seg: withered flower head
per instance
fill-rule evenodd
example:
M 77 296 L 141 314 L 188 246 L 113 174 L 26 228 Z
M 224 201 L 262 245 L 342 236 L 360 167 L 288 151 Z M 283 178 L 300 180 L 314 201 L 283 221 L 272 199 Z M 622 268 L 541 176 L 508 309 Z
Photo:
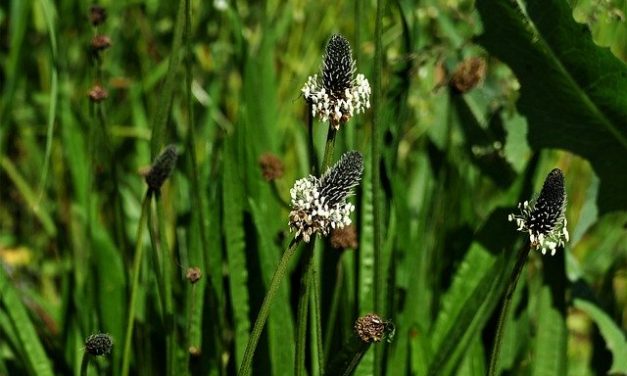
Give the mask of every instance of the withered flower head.
M 370 99 L 371 89 L 369 83 L 363 74 L 359 74 L 354 78 L 355 62 L 352 56 L 352 51 L 348 40 L 339 34 L 334 34 L 327 43 L 326 50 L 323 61 L 323 65 L 320 79 L 317 74 L 309 77 L 306 84 L 301 90 L 306 101 L 311 104 L 312 116 L 319 117 L 321 121 L 330 121 L 334 129 L 339 129 L 340 125 L 347 122 L 354 114 L 363 112 L 370 107 Z
M 92 38 L 91 42 L 91 46 L 92 50 L 96 51 L 96 52 L 105 50 L 111 46 L 111 40 L 108 36 L 104 35 L 97 35 Z
M 108 92 L 102 87 L 99 85 L 94 85 L 90 90 L 88 94 L 89 97 L 91 101 L 96 103 L 104 101 L 108 96 Z
M 86 350 L 88 354 L 95 356 L 107 355 L 111 352 L 113 345 L 113 338 L 108 334 L 100 333 L 91 335 L 86 339 L 85 346 Z
M 202 273 L 199 267 L 191 267 L 187 269 L 186 273 L 186 277 L 190 283 L 194 284 L 200 280 L 202 276 Z
M 261 168 L 263 177 L 267 181 L 271 181 L 282 177 L 284 173 L 284 166 L 281 160 L 275 155 L 271 153 L 264 153 L 259 159 L 259 165 Z
M 459 64 L 453 74 L 450 81 L 450 85 L 453 90 L 459 93 L 465 93 L 471 90 L 479 84 L 485 77 L 487 65 L 485 59 L 478 57 L 472 57 Z
M 89 17 L 90 21 L 93 26 L 98 26 L 102 24 L 106 21 L 107 17 L 107 12 L 105 8 L 99 5 L 92 5 L 90 8 L 89 13 Z
M 330 240 L 333 248 L 340 249 L 346 249 L 348 248 L 353 249 L 357 248 L 358 244 L 357 237 L 357 231 L 355 226 L 352 224 L 343 228 L 339 228 L 332 231 Z
M 375 342 L 379 342 L 383 339 L 390 339 L 394 334 L 394 327 L 390 321 L 384 320 L 379 316 L 373 313 L 371 313 L 357 319 L 354 325 L 355 332 L 363 342 L 370 343 Z
M 545 180 L 541 191 L 538 197 L 530 202 L 526 201 L 518 205 L 521 214 L 510 214 L 507 220 L 516 222 L 519 231 L 525 232 L 529 234 L 531 245 L 534 249 L 540 249 L 544 255 L 549 250 L 553 256 L 557 248 L 563 246 L 569 239 L 569 234 L 567 230 L 567 221 L 564 215 L 566 204 L 566 194 L 564 186 L 564 177 L 562 171 L 556 168 L 549 173 Z

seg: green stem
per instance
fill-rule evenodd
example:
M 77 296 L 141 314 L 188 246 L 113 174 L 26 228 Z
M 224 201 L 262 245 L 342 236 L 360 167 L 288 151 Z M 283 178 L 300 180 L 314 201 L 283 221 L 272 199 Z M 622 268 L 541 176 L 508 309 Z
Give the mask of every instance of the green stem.
M 320 174 L 324 174 L 331 165 L 333 157 L 335 145 L 336 135 L 337 131 L 331 124 L 329 126 L 323 159 L 320 170 Z
M 312 328 L 312 332 L 318 353 L 318 365 L 321 372 L 324 368 L 324 363 L 322 347 L 322 337 L 320 307 L 319 287 L 316 280 L 318 271 L 317 264 L 314 259 L 316 237 L 310 243 L 310 250 L 307 256 L 311 258 L 307 263 L 304 279 L 302 298 L 302 304 L 305 305 L 309 302 L 308 296 L 310 293 L 314 296 L 311 301 L 312 317 L 313 323 Z M 320 174 L 324 174 L 331 165 L 333 158 L 337 131 L 330 123 L 329 125 L 323 158 L 320 168 Z M 306 334 L 306 330 L 299 330 L 297 338 L 297 360 L 300 354 L 304 357 L 304 346 Z M 301 309 L 299 306 L 298 327 L 306 326 L 307 318 L 307 309 L 303 307 L 303 314 L 301 317 Z M 297 373 L 304 368 L 304 358 L 300 362 L 296 361 Z M 302 347 L 298 346 L 301 342 Z
M 325 359 L 329 359 L 330 352 L 331 342 L 335 329 L 338 312 L 342 295 L 341 293 L 344 285 L 343 280 L 344 276 L 341 258 L 337 265 L 337 276 L 333 294 L 332 301 L 329 313 L 329 317 L 327 320 L 327 327 L 325 333 L 324 351 Z
M 313 373 L 314 375 L 319 374 L 324 370 L 324 355 L 322 342 L 321 316 L 320 309 L 319 279 L 317 274 L 319 269 L 318 261 L 314 254 L 312 261 L 314 265 L 312 269 L 310 279 L 312 283 L 310 292 L 311 306 L 312 330 L 314 343 L 313 354 L 317 356 L 312 359 L 317 359 L 317 364 L 314 361 L 314 365 L 318 366 L 318 371 Z
M 331 376 L 338 375 L 347 376 L 351 375 L 371 345 L 371 343 L 365 342 L 354 333 L 353 333 L 342 347 L 340 351 L 334 356 L 333 361 L 329 363 L 327 368 L 324 373 L 325 376 Z
M 496 376 L 498 369 L 498 364 L 505 326 L 505 322 L 512 302 L 513 294 L 516 288 L 519 279 L 529 254 L 530 248 L 529 244 L 525 244 L 518 252 L 517 260 L 513 270 L 511 278 L 505 294 L 503 304 L 499 315 L 497 329 L 490 361 L 489 376 Z
M 131 296 L 129 304 L 129 309 L 127 326 L 123 354 L 122 369 L 121 376 L 128 376 L 130 363 L 130 354 L 135 314 L 136 303 L 138 290 L 140 269 L 143 256 L 142 238 L 144 225 L 146 221 L 146 214 L 149 209 L 151 194 L 149 191 L 144 198 L 142 204 L 141 214 L 139 220 L 136 240 L 134 261 L 133 266 L 133 278 L 131 290 Z
M 290 243 L 286 251 L 285 251 L 273 276 L 266 294 L 263 301 L 258 315 L 249 338 L 238 374 L 240 376 L 246 376 L 250 374 L 253 357 L 256 348 L 264 327 L 266 321 L 268 317 L 271 304 L 285 276 L 291 259 L 296 251 L 299 241 L 295 237 Z
M 157 209 L 157 220 L 159 232 L 160 246 L 161 272 L 162 272 L 164 288 L 165 314 L 164 318 L 166 333 L 167 363 L 166 375 L 174 375 L 175 348 L 174 327 L 174 311 L 172 297 L 172 281 L 171 277 L 172 271 L 171 264 L 172 260 L 169 249 L 166 235 L 165 220 L 165 215 L 163 207 L 163 200 L 160 199 L 160 195 L 156 193 L 155 198 Z
M 314 248 L 314 238 L 309 244 L 308 242 L 303 252 L 303 254 L 306 259 L 305 273 L 302 277 L 297 313 L 296 343 L 295 366 L 295 376 L 301 376 L 306 375 L 305 366 L 305 351 L 306 345 L 307 323 L 309 299 L 311 281 L 312 267 Z
M 309 161 L 310 165 L 310 174 L 317 175 L 316 171 L 318 164 L 316 150 L 314 144 L 313 120 L 313 116 L 311 108 L 311 103 L 307 107 L 307 118 L 308 140 Z
M 158 235 L 155 231 L 155 225 L 154 214 L 150 208 L 148 211 L 148 224 L 149 236 L 151 244 L 153 250 L 152 255 L 154 269 L 156 273 L 157 284 L 159 296 L 159 301 L 161 305 L 161 309 L 162 317 L 165 318 L 165 291 L 162 272 L 160 266 L 162 262 L 160 253 L 159 248 L 159 240 Z
M 88 372 L 88 368 L 90 357 L 90 355 L 86 352 L 84 352 L 81 363 L 80 372 L 80 376 L 87 376 Z

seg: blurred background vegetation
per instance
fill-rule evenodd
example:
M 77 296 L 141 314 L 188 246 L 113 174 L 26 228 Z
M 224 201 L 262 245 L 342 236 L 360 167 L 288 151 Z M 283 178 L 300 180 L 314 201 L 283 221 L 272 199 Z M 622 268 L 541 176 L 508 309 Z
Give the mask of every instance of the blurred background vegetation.
M 93 27 L 88 16 L 92 2 L 79 0 L 10 0 L 0 7 L 0 375 L 78 374 L 86 336 L 98 332 L 111 333 L 115 342 L 112 355 L 92 363 L 91 374 L 121 374 L 136 249 L 144 246 L 131 351 L 131 374 L 233 375 L 239 367 L 250 330 L 278 260 L 290 239 L 286 210 L 261 175 L 257 159 L 268 151 L 282 158 L 286 172 L 275 184 L 285 201 L 295 180 L 308 174 L 307 107 L 299 92 L 308 76 L 318 72 L 325 44 L 332 33 L 340 32 L 351 41 L 358 72 L 381 80 L 382 96 L 373 98 L 381 112 L 355 116 L 338 134 L 336 159 L 343 150 L 361 150 L 368 162 L 361 188 L 354 199 L 358 247 L 340 251 L 319 240 L 316 250 L 324 352 L 307 345 L 307 374 L 320 374 L 315 358 L 333 356 L 351 335 L 354 319 L 374 310 L 375 268 L 384 272 L 384 310 L 378 313 L 396 324 L 393 341 L 365 354 L 356 375 L 485 375 L 501 296 L 515 252 L 523 240 L 505 220 L 516 204 L 538 191 L 546 174 L 555 166 L 565 171 L 571 243 L 553 259 L 532 253 L 514 297 L 515 306 L 508 318 L 501 363 L 508 375 L 590 375 L 627 374 L 627 215 L 627 67 L 627 1 L 615 0 L 582 1 L 412 0 L 382 1 L 382 70 L 375 68 L 375 1 L 191 1 L 189 12 L 177 18 L 186 1 L 102 1 L 108 16 L 102 25 Z M 173 143 L 181 152 L 174 175 L 164 186 L 157 210 L 161 246 L 170 261 L 174 316 L 163 315 L 149 232 L 137 239 L 145 183 L 141 174 L 164 145 Z M 302 264 L 296 259 L 274 305 L 252 369 L 259 375 L 294 375 L 296 313 Z M 372 184 L 382 187 L 381 245 L 374 241 Z M 373 182 L 371 167 L 373 128 L 381 133 L 381 180 Z M 468 86 L 462 90 L 451 81 L 460 63 L 477 57 Z M 314 122 L 314 141 L 321 155 L 328 126 Z M 90 46 L 95 35 L 107 35 L 111 46 L 97 53 Z M 204 275 L 197 284 L 188 283 L 185 272 L 195 265 Z M 104 101 L 90 100 L 95 84 L 108 92 Z M 381 264 L 374 265 L 375 246 L 381 249 Z

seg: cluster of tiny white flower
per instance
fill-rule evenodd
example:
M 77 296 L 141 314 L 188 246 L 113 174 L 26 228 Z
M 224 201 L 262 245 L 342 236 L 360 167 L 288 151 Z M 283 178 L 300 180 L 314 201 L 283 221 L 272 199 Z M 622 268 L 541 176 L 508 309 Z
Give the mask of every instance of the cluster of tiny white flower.
M 320 180 L 312 175 L 298 180 L 290 191 L 291 197 L 292 209 L 289 216 L 289 222 L 290 230 L 296 232 L 295 237 L 301 237 L 304 242 L 310 242 L 312 235 L 319 233 L 327 236 L 332 229 L 343 228 L 351 224 L 350 214 L 355 210 L 354 205 L 343 200 L 329 207 L 326 197 L 321 197 L 319 190 L 320 186 Z
M 518 205 L 521 214 L 509 214 L 508 219 L 511 222 L 515 221 L 517 226 L 517 230 L 528 233 L 531 245 L 535 249 L 540 249 L 544 256 L 549 250 L 552 256 L 555 254 L 558 247 L 563 247 L 569 240 L 569 234 L 567 228 L 567 219 L 562 215 L 553 226 L 542 231 L 536 229 L 530 228 L 530 224 L 537 221 L 540 216 L 535 207 L 535 202 L 530 203 L 526 200 Z
M 336 94 L 326 89 L 317 74 L 309 77 L 307 82 L 301 90 L 306 100 L 311 103 L 312 116 L 321 118 L 319 119 L 324 122 L 329 121 L 335 129 L 339 129 L 340 124 L 347 122 L 355 113 L 360 114 L 370 107 L 371 86 L 363 74 L 358 74 L 352 82 L 350 87 L 345 89 L 341 95 Z

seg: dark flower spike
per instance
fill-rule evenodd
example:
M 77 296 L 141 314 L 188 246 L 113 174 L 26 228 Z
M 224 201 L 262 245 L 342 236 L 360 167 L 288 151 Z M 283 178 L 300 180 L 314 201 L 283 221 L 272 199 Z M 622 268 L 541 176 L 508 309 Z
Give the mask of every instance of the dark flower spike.
M 174 169 L 178 155 L 177 150 L 175 145 L 171 144 L 164 148 L 164 149 L 156 158 L 145 178 L 146 182 L 151 190 L 158 192 L 165 181 L 171 174 Z
M 344 154 L 339 161 L 320 178 L 320 193 L 322 198 L 326 198 L 325 202 L 329 205 L 333 205 L 345 199 L 359 183 L 363 170 L 363 156 L 358 152 L 352 151 Z
M 310 241 L 312 235 L 317 233 L 327 236 L 332 229 L 343 228 L 351 224 L 350 215 L 356 208 L 346 200 L 352 194 L 352 189 L 358 185 L 363 169 L 363 158 L 359 152 L 348 152 L 343 155 L 341 159 L 320 178 L 311 175 L 296 181 L 290 192 L 292 209 L 289 216 L 290 231 L 296 231 L 296 236 L 306 242 Z
M 545 180 L 541 191 L 538 197 L 530 202 L 526 201 L 519 204 L 520 214 L 511 214 L 507 217 L 509 221 L 516 221 L 519 231 L 526 232 L 529 234 L 531 245 L 534 249 L 540 249 L 543 254 L 550 250 L 552 256 L 554 255 L 558 247 L 564 246 L 569 239 L 569 234 L 567 230 L 567 222 L 564 214 L 566 203 L 566 195 L 564 185 L 564 177 L 561 169 L 555 169 L 550 172 Z
M 113 338 L 108 334 L 100 333 L 91 335 L 86 339 L 85 346 L 86 352 L 91 355 L 96 356 L 106 355 L 110 353 L 112 349 L 113 345 Z
M 334 34 L 329 40 L 326 47 L 320 80 L 317 74 L 309 77 L 307 82 L 301 90 L 305 98 L 311 105 L 313 117 L 319 117 L 321 121 L 330 121 L 332 126 L 336 129 L 342 124 L 348 121 L 354 114 L 363 112 L 370 107 L 370 99 L 371 89 L 369 83 L 363 74 L 359 74 L 354 78 L 355 62 L 352 57 L 351 47 L 347 39 L 338 34 Z
M 322 72 L 323 85 L 332 95 L 339 96 L 343 94 L 346 89 L 350 89 L 355 68 L 355 62 L 352 57 L 352 51 L 348 40 L 340 34 L 333 34 L 326 47 Z

